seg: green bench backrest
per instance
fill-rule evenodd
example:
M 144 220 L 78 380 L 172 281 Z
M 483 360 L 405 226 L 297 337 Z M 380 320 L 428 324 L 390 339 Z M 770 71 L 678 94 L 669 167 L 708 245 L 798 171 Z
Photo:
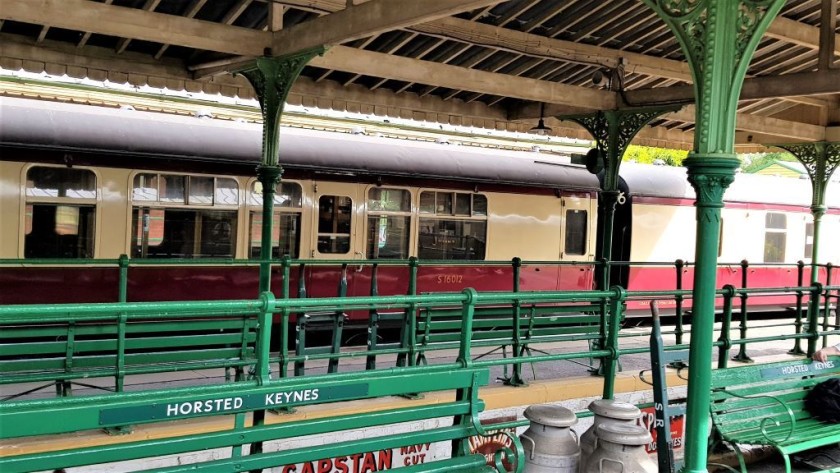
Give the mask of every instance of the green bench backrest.
M 812 417 L 804 408 L 803 400 L 813 386 L 831 377 L 840 376 L 840 359 L 833 359 L 823 363 L 799 360 L 712 370 L 712 394 L 711 413 L 716 426 L 724 435 L 761 429 L 766 418 L 788 418 L 786 407 L 792 411 L 796 419 L 807 419 Z M 732 395 L 753 396 L 747 400 Z
M 116 320 L 102 323 L 48 323 L 1 327 L 0 336 L 0 384 L 113 376 L 117 373 L 119 337 Z M 191 365 L 196 368 L 224 367 L 251 363 L 255 356 L 254 350 L 256 318 L 252 316 L 208 319 L 158 320 L 125 323 L 124 366 L 126 374 L 134 372 L 155 372 L 185 369 Z

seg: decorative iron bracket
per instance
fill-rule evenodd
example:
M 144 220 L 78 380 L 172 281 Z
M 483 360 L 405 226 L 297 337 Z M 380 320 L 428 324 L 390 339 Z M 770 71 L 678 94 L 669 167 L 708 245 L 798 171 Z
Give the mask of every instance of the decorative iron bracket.
M 602 191 L 618 191 L 618 176 L 621 158 L 632 140 L 643 127 L 661 115 L 679 110 L 681 104 L 676 106 L 649 108 L 631 108 L 616 110 L 599 111 L 594 114 L 561 116 L 557 119 L 574 121 L 586 129 L 596 142 L 596 146 L 604 161 L 606 171 Z

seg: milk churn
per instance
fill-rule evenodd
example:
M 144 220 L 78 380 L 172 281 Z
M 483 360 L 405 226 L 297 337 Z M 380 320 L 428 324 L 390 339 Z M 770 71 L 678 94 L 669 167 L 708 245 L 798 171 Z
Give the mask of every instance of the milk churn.
M 653 440 L 648 430 L 641 426 L 634 424 L 606 423 L 598 426 L 596 431 L 597 443 L 595 450 L 586 460 L 582 472 L 586 473 L 657 473 L 657 465 L 647 454 L 645 446 Z
M 594 421 L 592 426 L 580 437 L 581 460 L 584 465 L 587 458 L 594 451 L 596 444 L 596 430 L 599 425 L 613 423 L 633 425 L 641 415 L 641 411 L 634 405 L 629 403 L 606 399 L 600 399 L 592 401 L 588 408 L 594 415 Z
M 529 406 L 523 415 L 531 421 L 530 427 L 520 436 L 525 452 L 525 473 L 578 473 L 580 469 L 580 450 L 578 446 L 577 435 L 570 427 L 577 423 L 577 419 L 574 413 L 570 410 L 561 406 L 545 404 Z

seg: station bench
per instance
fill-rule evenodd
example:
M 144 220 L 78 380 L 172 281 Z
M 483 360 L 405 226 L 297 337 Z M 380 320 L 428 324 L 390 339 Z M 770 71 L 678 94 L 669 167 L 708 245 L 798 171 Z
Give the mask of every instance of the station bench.
M 24 384 L 20 391 L 5 395 L 4 399 L 19 397 L 55 385 L 57 396 L 70 396 L 74 384 L 96 389 L 119 391 L 125 390 L 126 377 L 134 375 L 217 368 L 222 369 L 226 379 L 244 380 L 250 366 L 254 366 L 257 318 L 254 314 L 241 316 L 193 317 L 180 319 L 119 321 L 118 316 L 109 319 L 85 322 L 65 321 L 53 319 L 43 322 L 33 320 L 11 325 L 0 324 L 0 385 Z M 114 377 L 113 384 L 99 382 L 94 385 L 93 379 Z M 18 389 L 7 385 L 5 391 L 12 392 Z
M 507 350 L 509 346 L 512 358 L 530 357 L 535 344 L 568 341 L 587 341 L 590 346 L 601 337 L 601 321 L 597 307 L 590 304 L 564 304 L 527 303 L 502 306 L 478 306 L 474 308 L 472 347 L 494 348 L 478 357 L 485 357 L 501 350 L 503 357 L 507 357 Z M 460 330 L 463 313 L 461 308 L 427 308 L 422 309 L 417 321 L 416 341 L 417 363 L 427 363 L 427 353 L 432 351 L 457 348 L 461 335 Z M 503 378 L 505 384 L 518 385 L 526 384 L 521 375 L 521 363 L 512 363 L 512 374 Z
M 489 369 L 451 364 L 388 369 L 359 373 L 340 373 L 265 381 L 262 385 L 254 380 L 208 387 L 182 388 L 139 393 L 122 393 L 89 397 L 52 398 L 47 400 L 0 403 L 0 438 L 5 440 L 27 436 L 60 434 L 127 424 L 143 424 L 189 418 L 236 414 L 237 420 L 226 430 L 152 440 L 117 443 L 105 442 L 95 447 L 0 457 L 0 471 L 7 473 L 64 468 L 191 453 L 223 448 L 233 452 L 228 459 L 208 453 L 208 460 L 147 470 L 157 472 L 250 471 L 309 462 L 316 467 L 325 459 L 348 457 L 374 451 L 435 442 L 452 442 L 452 457 L 411 466 L 389 465 L 406 473 L 457 471 L 489 473 L 504 471 L 503 461 L 513 466 L 515 472 L 521 473 L 524 465 L 524 454 L 517 436 L 509 434 L 509 446 L 500 448 L 490 467 L 485 455 L 469 452 L 469 437 L 487 434 L 477 416 L 484 406 L 478 397 L 478 388 L 489 383 Z M 275 423 L 276 417 L 263 425 L 248 425 L 241 417 L 252 411 L 281 407 L 292 407 L 450 390 L 456 391 L 454 398 L 440 397 L 439 402 L 402 401 L 400 407 L 377 411 L 347 414 L 340 411 L 326 411 L 294 421 Z M 312 446 L 242 455 L 236 455 L 243 445 L 351 430 L 364 429 L 363 435 L 348 435 L 346 439 Z M 419 430 L 396 432 L 393 426 L 408 422 L 422 423 Z
M 747 470 L 739 445 L 761 445 L 773 447 L 780 452 L 785 462 L 786 472 L 791 473 L 790 455 L 807 450 L 840 442 L 840 425 L 820 422 L 804 409 L 804 398 L 813 386 L 832 377 L 840 376 L 840 357 L 833 357 L 826 362 L 822 363 L 805 360 L 799 360 L 716 369 L 712 371 L 712 401 L 710 407 L 713 425 L 721 440 L 733 446 L 738 457 L 742 473 Z

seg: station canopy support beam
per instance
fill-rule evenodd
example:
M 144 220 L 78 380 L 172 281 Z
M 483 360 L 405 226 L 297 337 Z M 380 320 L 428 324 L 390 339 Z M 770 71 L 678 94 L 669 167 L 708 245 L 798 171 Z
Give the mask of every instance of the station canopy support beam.
M 283 171 L 279 163 L 279 126 L 285 102 L 293 84 L 309 61 L 313 58 L 324 53 L 325 47 L 319 47 L 282 57 L 261 57 L 256 59 L 254 66 L 239 72 L 251 82 L 260 104 L 263 122 L 262 161 L 257 170 L 257 177 L 263 188 L 263 212 L 260 259 L 260 276 L 259 291 L 262 293 L 270 290 L 270 261 L 272 253 L 272 229 L 274 196 Z
M 734 152 L 737 104 L 749 62 L 762 36 L 784 4 L 784 0 L 644 0 L 665 22 L 676 36 L 691 68 L 696 100 L 696 126 L 693 150 L 684 163 L 688 169 L 688 178 L 697 193 L 696 214 L 697 219 L 692 331 L 689 358 L 690 371 L 688 387 L 685 472 L 706 472 L 709 423 L 709 415 L 716 279 L 720 218 L 724 192 L 734 179 L 734 172 L 740 163 Z
M 818 273 L 820 230 L 822 218 L 826 212 L 825 200 L 828 183 L 833 173 L 840 165 L 840 142 L 823 142 L 777 144 L 773 145 L 791 153 L 803 164 L 809 176 L 812 186 L 812 199 L 811 210 L 813 217 L 813 241 L 811 257 L 811 284 L 818 282 Z M 809 355 L 814 352 L 809 350 Z
M 256 59 L 253 66 L 240 72 L 252 85 L 259 101 L 263 120 L 262 163 L 257 168 L 257 177 L 262 186 L 263 196 L 260 260 L 259 287 L 260 294 L 271 290 L 271 264 L 273 241 L 273 225 L 274 197 L 282 176 L 283 169 L 280 164 L 279 143 L 280 122 L 285 102 L 293 84 L 305 66 L 313 57 L 323 54 L 325 47 L 317 47 L 308 50 L 282 57 L 261 57 Z M 269 356 L 271 327 L 267 326 L 261 329 L 262 336 L 257 342 L 257 349 L 266 360 Z M 265 410 L 260 410 L 253 413 L 253 425 L 262 425 L 265 421 Z M 250 454 L 262 453 L 262 442 L 251 444 Z M 269 372 L 258 373 L 258 378 L 268 380 Z M 262 319 L 262 323 L 271 324 L 271 316 Z M 241 446 L 233 454 L 241 454 Z M 243 422 L 238 417 L 236 422 Z M 268 370 L 268 364 L 263 369 Z
M 601 182 L 601 195 L 599 212 L 604 222 L 601 246 L 596 249 L 596 258 L 602 261 L 612 261 L 612 240 L 615 211 L 619 195 L 619 175 L 621 160 L 628 146 L 639 131 L 657 117 L 678 110 L 679 106 L 674 107 L 644 108 L 629 108 L 617 110 L 602 110 L 593 114 L 581 115 L 557 116 L 562 120 L 572 120 L 587 130 L 596 142 L 596 148 L 587 155 L 587 169 L 596 174 L 604 170 L 604 176 Z M 608 271 L 605 267 L 598 282 L 600 290 L 606 290 L 610 284 Z

